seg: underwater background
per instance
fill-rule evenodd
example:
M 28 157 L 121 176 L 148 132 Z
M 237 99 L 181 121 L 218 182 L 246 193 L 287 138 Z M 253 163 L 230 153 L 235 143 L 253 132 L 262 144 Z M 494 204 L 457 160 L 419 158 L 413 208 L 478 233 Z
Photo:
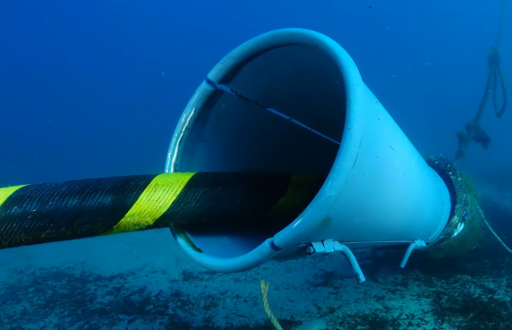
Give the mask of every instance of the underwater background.
M 293 27 L 312 29 L 333 38 L 352 56 L 365 82 L 422 154 L 452 158 L 457 150 L 456 132 L 474 115 L 482 97 L 488 73 L 487 56 L 496 39 L 502 1 L 396 1 L 266 1 L 137 1 L 133 0 L 73 1 L 0 0 L 0 186 L 90 178 L 163 172 L 169 142 L 184 106 L 211 68 L 231 50 L 252 37 L 278 28 Z M 105 237 L 0 250 L 0 329 L 274 329 L 262 306 L 259 280 L 270 281 L 269 302 L 284 329 L 510 329 L 512 325 L 512 256 L 490 234 L 485 245 L 464 258 L 431 261 L 413 256 L 404 271 L 398 268 L 403 251 L 361 256 L 367 282 L 359 286 L 340 255 L 272 263 L 238 274 L 215 274 L 194 263 L 178 247 L 167 229 Z M 488 150 L 472 143 L 465 158 L 457 163 L 458 169 L 471 177 L 487 218 L 506 244 L 512 232 L 512 117 L 509 110 L 498 120 L 489 106 L 480 122 L 493 138 Z M 504 76 L 512 77 L 512 4 L 507 5 L 500 50 Z

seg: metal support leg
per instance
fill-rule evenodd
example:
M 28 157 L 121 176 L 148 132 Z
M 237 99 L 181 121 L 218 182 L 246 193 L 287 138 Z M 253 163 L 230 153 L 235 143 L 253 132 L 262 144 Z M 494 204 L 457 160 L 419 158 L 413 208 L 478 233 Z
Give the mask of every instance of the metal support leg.
M 358 263 L 356 258 L 352 252 L 347 246 L 340 243 L 340 242 L 330 239 L 320 242 L 313 242 L 307 247 L 306 252 L 310 255 L 316 253 L 332 253 L 338 251 L 344 254 L 351 266 L 355 274 L 356 279 L 361 283 L 366 280 L 362 271 Z

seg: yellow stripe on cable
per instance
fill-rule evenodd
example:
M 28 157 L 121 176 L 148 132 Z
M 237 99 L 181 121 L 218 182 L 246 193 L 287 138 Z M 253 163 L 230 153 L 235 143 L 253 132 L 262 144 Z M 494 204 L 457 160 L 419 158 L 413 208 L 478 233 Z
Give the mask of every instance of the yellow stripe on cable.
M 106 233 L 107 234 L 135 231 L 151 226 L 154 222 L 160 218 L 176 199 L 190 179 L 196 174 L 194 173 L 165 173 L 159 175 L 154 178 L 139 197 L 133 206 L 121 220 L 116 224 L 112 230 Z
M 292 175 L 287 191 L 284 195 L 279 201 L 266 215 L 276 217 L 291 212 L 289 211 L 298 207 L 296 206 L 303 205 L 310 198 L 312 189 L 311 188 L 315 183 L 315 179 L 313 176 L 297 175 Z
M 7 200 L 9 196 L 10 196 L 19 189 L 27 185 L 17 185 L 19 186 L 14 186 L 2 188 L 0 190 L 0 206 Z

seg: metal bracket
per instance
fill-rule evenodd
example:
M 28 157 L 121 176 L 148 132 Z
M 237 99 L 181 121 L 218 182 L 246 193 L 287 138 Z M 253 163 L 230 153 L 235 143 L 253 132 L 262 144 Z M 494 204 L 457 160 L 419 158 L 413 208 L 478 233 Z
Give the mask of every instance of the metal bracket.
M 309 244 L 306 248 L 306 254 L 311 255 L 316 253 L 325 254 L 332 253 L 338 251 L 342 252 L 345 256 L 350 264 L 355 274 L 355 276 L 358 282 L 363 282 L 366 280 L 360 267 L 354 255 L 350 249 L 346 246 L 337 241 L 333 241 L 332 239 L 328 239 L 320 242 L 313 242 Z
M 462 214 L 462 216 L 458 225 L 452 236 L 451 236 L 452 238 L 456 236 L 464 229 L 466 220 L 468 219 L 468 213 L 465 209 Z
M 415 241 L 411 243 L 407 249 L 400 265 L 401 268 L 404 268 L 411 254 L 415 248 L 422 248 L 426 247 L 426 243 L 422 240 L 415 240 Z

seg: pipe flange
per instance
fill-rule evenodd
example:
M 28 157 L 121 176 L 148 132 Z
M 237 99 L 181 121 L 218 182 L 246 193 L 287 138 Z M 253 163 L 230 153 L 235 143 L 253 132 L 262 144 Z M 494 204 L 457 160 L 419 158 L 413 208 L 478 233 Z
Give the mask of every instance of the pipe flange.
M 425 157 L 427 164 L 438 173 L 447 186 L 451 196 L 452 209 L 450 214 L 450 218 L 446 226 L 438 238 L 424 249 L 421 250 L 434 258 L 452 257 L 456 257 L 464 255 L 474 249 L 481 241 L 483 237 L 484 227 L 484 219 L 479 207 L 474 186 L 469 177 L 459 172 L 456 168 L 454 164 L 441 157 Z

